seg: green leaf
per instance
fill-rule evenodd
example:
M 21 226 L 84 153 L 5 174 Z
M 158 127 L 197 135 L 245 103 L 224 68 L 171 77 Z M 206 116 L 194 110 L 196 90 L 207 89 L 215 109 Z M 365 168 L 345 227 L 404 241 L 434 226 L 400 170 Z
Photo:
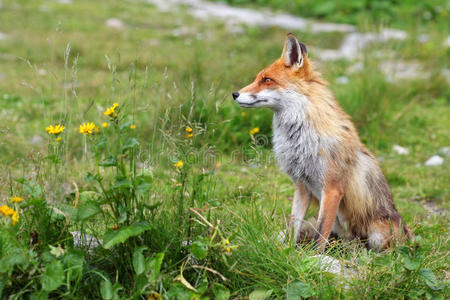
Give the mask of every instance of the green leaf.
M 102 299 L 109 300 L 113 298 L 113 289 L 112 285 L 110 281 L 106 279 L 100 284 L 100 290 L 102 298 Z
M 101 182 L 103 178 L 99 175 L 98 174 L 96 175 L 91 174 L 93 173 L 88 172 L 84 179 L 86 182 L 90 182 L 94 181 Z
M 111 156 L 107 158 L 99 163 L 100 166 L 106 167 L 117 166 L 117 159 L 115 157 Z
M 101 209 L 98 203 L 93 202 L 89 201 L 90 202 L 82 203 L 77 207 L 76 212 L 76 220 L 79 221 L 85 221 L 95 216 L 101 212 Z
M 109 231 L 104 235 L 103 240 L 103 248 L 108 249 L 118 244 L 122 243 L 129 238 L 135 236 L 139 235 L 144 232 L 152 228 L 151 224 L 147 222 L 139 222 L 125 227 L 121 227 L 120 229 L 113 231 Z
M 152 271 L 151 275 L 149 279 L 151 282 L 155 281 L 158 277 L 160 273 L 161 266 L 164 258 L 164 253 L 157 253 L 151 260 L 150 259 L 146 265 L 146 271 Z
M 121 176 L 117 176 L 113 187 L 115 189 L 128 189 L 132 187 L 130 180 L 128 178 Z
M 216 300 L 227 300 L 230 296 L 230 292 L 228 288 L 221 284 L 215 283 L 213 286 L 212 290 Z
M 414 260 L 406 256 L 404 257 L 403 258 L 404 266 L 406 269 L 411 271 L 416 270 L 419 268 L 420 264 L 420 262 L 416 260 Z
M 122 148 L 122 151 L 125 152 L 125 151 L 133 148 L 137 148 L 140 144 L 138 140 L 135 138 L 131 138 L 127 140 L 127 141 Z
M 204 259 L 207 255 L 208 250 L 208 246 L 202 242 L 200 241 L 196 241 L 192 244 L 191 249 L 191 250 L 193 254 L 196 258 L 201 260 Z
M 419 275 L 423 278 L 428 287 L 429 287 L 434 290 L 440 288 L 437 288 L 437 284 L 438 284 L 437 280 L 435 276 L 431 270 L 427 268 L 425 268 L 418 271 Z
M 50 292 L 55 290 L 64 283 L 64 273 L 63 266 L 61 262 L 57 260 L 53 260 L 55 261 L 50 262 L 45 266 L 45 270 L 43 275 L 42 276 L 41 280 L 42 288 L 44 291 Z
M 313 292 L 311 288 L 310 284 L 300 281 L 296 281 L 288 284 L 287 289 L 287 299 L 290 300 L 296 299 L 307 298 L 313 296 Z
M 142 274 L 145 270 L 145 259 L 143 253 L 144 249 L 145 250 L 149 248 L 145 246 L 141 246 L 141 247 L 136 248 L 133 253 L 133 261 L 132 261 L 134 269 L 137 275 L 138 275 Z
M 127 130 L 129 130 L 132 123 L 131 121 L 129 121 L 122 123 L 120 126 L 120 131 Z
M 63 261 L 67 274 L 67 278 L 69 281 L 74 280 L 80 279 L 83 273 L 84 257 L 84 256 L 82 251 L 71 249 L 66 254 L 63 259 Z
M 16 265 L 21 265 L 26 267 L 28 265 L 28 261 L 21 249 L 17 248 L 13 248 L 8 251 L 8 255 L 3 256 L 0 260 L 0 273 L 8 273 L 12 271 Z
M 24 184 L 24 188 L 27 193 L 28 194 L 34 198 L 40 198 L 42 195 L 43 191 L 41 186 L 33 181 L 29 181 Z
M 264 289 L 255 289 L 249 296 L 249 300 L 264 300 L 270 297 L 273 291 L 272 289 L 268 290 Z
M 150 190 L 151 186 L 151 184 L 146 182 L 143 182 L 139 184 L 136 188 L 136 192 L 139 194 L 144 195 Z

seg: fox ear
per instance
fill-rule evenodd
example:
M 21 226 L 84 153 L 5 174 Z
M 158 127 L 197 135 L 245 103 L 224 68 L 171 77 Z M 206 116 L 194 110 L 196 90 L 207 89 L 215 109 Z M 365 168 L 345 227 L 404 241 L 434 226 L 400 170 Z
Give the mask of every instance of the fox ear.
M 303 64 L 303 54 L 307 54 L 306 46 L 302 43 L 299 43 L 296 38 L 292 33 L 289 33 L 286 38 L 282 55 L 284 62 L 287 67 L 291 67 L 300 68 Z

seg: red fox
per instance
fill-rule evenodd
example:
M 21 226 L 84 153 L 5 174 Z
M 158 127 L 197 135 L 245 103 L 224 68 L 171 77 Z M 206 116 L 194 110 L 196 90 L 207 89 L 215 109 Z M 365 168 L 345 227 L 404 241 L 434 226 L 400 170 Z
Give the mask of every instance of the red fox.
M 395 208 L 389 187 L 375 157 L 362 143 L 350 118 L 341 108 L 319 73 L 313 69 L 312 64 L 308 58 L 306 46 L 298 41 L 292 33 L 287 35 L 281 57 L 258 74 L 253 82 L 239 91 L 232 93 L 234 100 L 242 107 L 250 108 L 265 107 L 273 109 L 273 149 L 282 170 L 290 176 L 295 186 L 290 225 L 293 229 L 295 244 L 299 241 L 301 226 L 312 198 L 319 201 L 319 210 L 315 240 L 320 248 L 324 248 L 331 232 L 348 239 L 358 238 L 366 241 L 369 248 L 380 250 L 387 248 L 390 241 L 404 234 L 411 239 L 412 234 Z

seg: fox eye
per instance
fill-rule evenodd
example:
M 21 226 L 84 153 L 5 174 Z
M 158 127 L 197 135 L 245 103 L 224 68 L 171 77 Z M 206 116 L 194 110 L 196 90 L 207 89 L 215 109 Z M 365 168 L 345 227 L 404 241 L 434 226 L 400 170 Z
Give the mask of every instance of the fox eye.
M 272 81 L 272 79 L 265 77 L 262 79 L 262 83 L 267 83 Z

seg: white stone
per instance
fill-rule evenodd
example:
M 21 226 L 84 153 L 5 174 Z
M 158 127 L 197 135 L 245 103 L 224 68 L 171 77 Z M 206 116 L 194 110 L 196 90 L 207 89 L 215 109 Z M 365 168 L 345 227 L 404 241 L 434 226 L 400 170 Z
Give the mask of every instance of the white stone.
M 80 231 L 75 231 L 71 232 L 71 233 L 73 237 L 75 247 L 85 247 L 89 249 L 92 249 L 102 245 L 103 242 L 104 241 L 93 236 L 86 234 L 82 235 Z
M 6 40 L 8 37 L 8 35 L 4 33 L 0 32 L 0 42 L 2 40 Z
M 450 157 L 450 147 L 443 147 L 439 149 L 438 152 L 440 154 L 444 156 Z
M 449 36 L 445 39 L 444 44 L 444 46 L 449 47 L 450 47 L 450 36 Z
M 443 164 L 444 160 L 443 158 L 438 155 L 434 155 L 428 159 L 425 163 L 425 166 L 438 166 Z
M 115 18 L 111 18 L 106 21 L 106 25 L 107 27 L 119 30 L 123 30 L 125 27 L 124 22 L 123 24 L 122 20 Z
M 403 147 L 398 145 L 394 145 L 393 148 L 393 149 L 397 154 L 401 155 L 405 155 L 409 154 L 409 149 Z
M 42 136 L 38 135 L 34 135 L 31 139 L 30 143 L 33 145 L 41 145 L 43 143 L 44 139 L 43 140 Z
M 338 84 L 345 85 L 349 83 L 349 81 L 348 77 L 344 76 L 339 76 L 341 77 L 337 77 L 335 80 L 336 83 Z
M 417 39 L 419 39 L 417 40 L 421 43 L 425 43 L 429 41 L 429 36 L 425 34 L 420 34 Z

